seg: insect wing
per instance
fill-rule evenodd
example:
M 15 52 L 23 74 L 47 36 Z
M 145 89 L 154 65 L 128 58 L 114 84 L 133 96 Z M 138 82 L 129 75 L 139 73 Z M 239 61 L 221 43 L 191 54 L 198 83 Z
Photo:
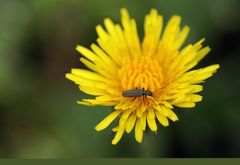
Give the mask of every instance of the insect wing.
M 143 96 L 143 90 L 141 89 L 137 89 L 135 90 L 127 90 L 123 91 L 122 95 L 125 97 L 139 97 Z

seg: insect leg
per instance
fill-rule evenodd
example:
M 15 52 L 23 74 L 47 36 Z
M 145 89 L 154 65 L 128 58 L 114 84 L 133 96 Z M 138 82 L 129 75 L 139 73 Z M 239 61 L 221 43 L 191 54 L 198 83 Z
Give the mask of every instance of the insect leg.
M 138 97 L 135 97 L 130 100 L 133 101 Z

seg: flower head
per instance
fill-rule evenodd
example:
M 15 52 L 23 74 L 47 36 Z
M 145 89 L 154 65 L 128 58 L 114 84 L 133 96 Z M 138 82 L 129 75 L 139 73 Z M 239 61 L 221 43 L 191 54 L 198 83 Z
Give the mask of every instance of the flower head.
M 163 17 L 153 8 L 145 18 L 144 27 L 144 37 L 141 43 L 139 39 L 135 20 L 131 19 L 126 9 L 121 9 L 121 20 L 122 26 L 114 23 L 108 18 L 104 19 L 105 31 L 102 26 L 98 25 L 96 29 L 98 35 L 97 44 L 91 44 L 91 50 L 79 45 L 75 49 L 83 55 L 79 60 L 91 70 L 79 69 L 72 69 L 70 73 L 66 74 L 67 78 L 75 82 L 79 87 L 81 91 L 97 97 L 93 99 L 82 99 L 77 103 L 92 106 L 98 105 L 109 106 L 114 106 L 114 111 L 98 124 L 95 128 L 98 131 L 102 130 L 109 126 L 116 118 L 119 118 L 118 125 L 112 129 L 116 134 L 111 144 L 117 144 L 125 132 L 130 133 L 135 127 L 135 138 L 137 142 L 141 143 L 143 138 L 143 133 L 148 125 L 150 131 L 157 132 L 158 127 L 157 122 L 164 126 L 169 126 L 169 120 L 176 121 L 179 119 L 173 111 L 174 107 L 190 108 L 195 106 L 196 102 L 202 101 L 202 96 L 195 94 L 199 92 L 204 88 L 200 84 L 206 79 L 212 76 L 215 71 L 219 68 L 218 64 L 194 70 L 190 70 L 197 65 L 199 61 L 207 55 L 211 48 L 202 46 L 204 38 L 194 44 L 188 44 L 185 48 L 181 48 L 189 32 L 189 26 L 180 27 L 181 17 L 176 15 L 171 17 L 163 31 Z

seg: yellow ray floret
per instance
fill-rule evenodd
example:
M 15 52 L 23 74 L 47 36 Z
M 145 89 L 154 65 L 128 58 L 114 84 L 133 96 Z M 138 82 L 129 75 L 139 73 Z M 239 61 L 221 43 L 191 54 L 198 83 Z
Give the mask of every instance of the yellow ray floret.
M 66 78 L 76 83 L 81 91 L 90 95 L 94 96 L 94 98 L 85 98 L 78 101 L 79 104 L 90 106 L 102 105 L 115 107 L 113 111 L 94 128 L 98 131 L 105 129 L 115 120 L 118 119 L 118 124 L 111 129 L 116 133 L 112 141 L 113 146 L 121 140 L 124 132 L 129 133 L 134 129 L 136 142 L 142 143 L 144 131 L 148 129 L 156 133 L 160 124 L 165 127 L 169 126 L 169 120 L 174 122 L 179 120 L 177 116 L 174 112 L 174 107 L 189 108 L 195 107 L 197 102 L 201 101 L 203 97 L 197 93 L 203 90 L 202 83 L 214 74 L 220 66 L 216 64 L 197 69 L 192 69 L 212 50 L 207 46 L 203 47 L 204 38 L 193 44 L 189 44 L 185 47 L 181 48 L 189 33 L 190 29 L 188 26 L 180 27 L 181 17 L 176 15 L 172 16 L 163 29 L 163 17 L 159 15 L 156 9 L 151 9 L 149 14 L 145 16 L 144 27 L 144 36 L 142 41 L 140 41 L 135 20 L 131 18 L 127 10 L 124 7 L 121 11 L 121 24 L 116 24 L 109 18 L 104 19 L 104 26 L 97 25 L 96 30 L 98 35 L 97 44 L 91 44 L 90 49 L 77 45 L 76 50 L 83 56 L 79 59 L 89 70 L 76 68 L 71 70 L 71 73 L 66 73 Z M 122 93 L 126 91 L 133 95 L 129 96 Z

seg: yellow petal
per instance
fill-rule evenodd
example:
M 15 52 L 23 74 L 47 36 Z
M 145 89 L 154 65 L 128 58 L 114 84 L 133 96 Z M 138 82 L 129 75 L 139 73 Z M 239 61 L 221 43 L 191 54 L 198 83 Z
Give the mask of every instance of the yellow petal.
M 100 38 L 104 41 L 107 41 L 109 38 L 109 36 L 102 27 L 101 25 L 97 25 L 96 27 L 96 31 L 99 37 Z
M 151 130 L 155 132 L 156 130 L 157 132 L 157 127 L 155 119 L 155 115 L 153 112 L 154 118 L 152 118 L 152 112 L 150 112 L 154 110 L 150 110 L 147 115 L 147 119 L 148 125 Z
M 209 72 L 213 73 L 217 72 L 215 71 L 220 68 L 220 65 L 218 64 L 213 64 L 215 65 L 211 65 L 202 69 L 201 68 L 201 72 L 205 73 Z
M 192 51 L 187 53 L 183 55 L 182 54 L 181 65 L 186 65 L 194 59 L 195 59 L 197 53 L 194 51 Z
M 126 127 L 121 127 L 123 128 L 119 127 L 117 132 L 113 140 L 112 139 L 112 144 L 115 145 L 119 142 L 123 135 L 125 128 Z
M 85 66 L 92 70 L 96 72 L 98 72 L 98 70 L 99 68 L 93 63 L 85 58 L 81 57 L 80 60 Z
M 202 96 L 195 94 L 190 94 L 187 96 L 191 99 L 189 100 L 193 102 L 198 102 L 202 101 Z
M 203 90 L 203 86 L 201 85 L 192 85 L 191 88 L 192 88 L 191 93 L 195 93 L 199 92 Z
M 103 120 L 95 127 L 95 130 L 100 131 L 104 129 L 110 125 L 113 120 L 117 117 L 118 117 L 118 115 L 122 112 L 118 111 L 115 111 L 113 112 L 109 115 Z
M 104 21 L 105 26 L 108 32 L 114 41 L 115 40 L 116 42 L 120 42 L 118 40 L 117 34 L 116 36 L 116 31 L 115 26 L 111 19 L 109 18 L 105 18 Z
M 193 102 L 184 102 L 182 103 L 174 104 L 175 106 L 185 108 L 190 108 L 195 107 L 196 104 Z
M 80 53 L 85 57 L 95 63 L 101 63 L 101 62 L 97 55 L 95 54 L 90 50 L 80 45 L 77 45 L 76 48 L 76 50 Z
M 196 61 L 196 65 L 198 61 L 196 60 L 197 58 L 198 52 L 202 47 L 202 43 L 205 39 L 203 38 L 193 45 L 191 45 L 191 44 L 186 47 L 186 49 L 183 49 L 180 54 L 180 56 L 182 56 L 183 57 L 181 62 L 183 63 L 181 64 L 188 65 L 190 63 L 192 63 Z
M 78 84 L 78 80 L 79 82 L 78 78 L 79 77 L 70 73 L 65 74 L 65 77 L 70 80 L 77 84 Z
M 81 59 L 80 57 L 80 61 L 87 67 L 91 70 L 104 76 L 105 77 L 112 78 L 116 76 L 114 75 L 112 75 L 110 71 L 109 73 L 109 69 L 106 69 L 106 65 L 103 67 L 102 65 L 98 65 L 102 63 L 95 64 L 88 60 L 82 57 Z
M 119 121 L 119 128 L 123 128 L 124 127 L 125 129 L 126 123 L 128 120 L 129 116 L 132 112 L 132 110 L 128 110 L 123 112 L 121 117 Z
M 142 102 L 141 101 L 139 108 L 138 110 L 137 108 L 137 115 L 140 119 L 141 118 L 147 107 L 147 105 L 146 105 Z
M 141 120 L 137 119 L 135 130 L 135 138 L 137 142 L 141 143 L 142 142 L 143 134 L 143 129 L 140 123 L 140 121 Z
M 86 79 L 99 81 L 104 82 L 107 80 L 102 76 L 94 72 L 88 70 L 82 69 L 73 69 L 71 70 L 72 74 L 73 74 L 77 76 L 82 77 Z
M 132 113 L 128 120 L 127 121 L 126 128 L 126 132 L 129 133 L 130 133 L 133 128 L 137 117 L 135 113 Z
M 81 101 L 77 101 L 78 104 L 86 105 L 93 106 L 99 105 L 110 106 L 114 106 L 116 103 L 112 101 L 98 101 L 94 99 L 82 99 Z
M 129 104 L 130 102 L 126 100 L 122 100 L 113 108 L 115 109 L 124 110 L 129 109 Z
M 177 96 L 176 99 L 175 99 L 170 103 L 175 104 L 176 104 L 180 103 L 185 102 L 186 98 L 186 95 L 185 94 L 181 94 Z
M 208 47 L 202 48 L 202 43 L 205 39 L 203 38 L 193 45 L 190 44 L 182 50 L 181 49 L 180 54 L 181 58 L 182 56 L 181 65 L 185 65 L 185 69 L 183 71 L 185 72 L 192 68 L 202 59 L 199 58 L 203 58 L 210 50 L 210 48 Z
M 119 58 L 120 54 L 119 55 L 119 51 L 120 50 L 116 49 L 116 46 L 114 42 L 108 41 L 104 41 L 100 38 L 98 38 L 97 41 L 99 45 L 112 59 L 117 66 L 118 67 L 122 65 L 122 59 Z
M 156 116 L 158 120 L 162 125 L 166 127 L 167 126 L 169 125 L 168 119 L 163 115 L 157 111 L 155 111 Z
M 105 95 L 106 93 L 106 91 L 98 88 L 86 86 L 79 86 L 80 90 L 88 94 L 93 95 Z
M 80 77 L 76 75 L 68 73 L 68 74 L 65 75 L 67 79 L 68 79 L 79 85 L 94 87 L 96 87 L 100 89 L 104 89 L 109 88 L 108 85 L 107 85 L 104 83 L 98 81 L 86 79 L 87 78 Z
M 156 105 L 153 106 L 157 111 L 165 116 L 169 116 L 170 114 L 167 108 L 163 108 L 166 106 L 156 104 Z
M 118 143 L 120 140 L 123 134 L 126 127 L 126 124 L 129 116 L 131 112 L 131 110 L 127 111 L 123 112 L 123 113 L 119 121 L 118 131 L 117 132 L 113 140 L 112 139 L 112 144 L 114 145 Z
M 153 110 L 149 110 L 148 113 L 149 118 L 153 119 L 154 117 L 155 119 L 155 115 Z
M 77 101 L 77 104 L 85 105 L 89 106 L 93 106 L 95 105 L 88 102 L 82 101 Z
M 198 62 L 202 60 L 211 50 L 210 47 L 206 46 L 208 47 L 205 47 L 199 51 L 198 52 L 196 56 L 196 61 Z
M 117 132 L 119 128 L 118 126 L 113 128 L 112 129 L 113 132 Z
M 167 101 L 161 101 L 160 103 L 169 108 L 173 108 L 173 106 Z
M 178 119 L 178 118 L 174 112 L 169 108 L 164 106 L 155 106 L 155 109 L 161 114 L 169 118 L 173 121 L 177 121 Z
M 174 121 L 174 122 L 179 120 L 176 114 L 170 109 L 167 111 L 169 111 L 169 115 L 167 117 L 173 121 Z
M 153 55 L 153 54 L 156 50 L 159 41 L 160 35 L 162 30 L 163 20 L 162 16 L 158 15 L 157 10 L 153 9 L 149 12 L 151 13 L 145 17 L 144 27 L 144 31 L 145 33 L 142 45 L 142 47 L 144 55 L 149 56 Z
M 119 101 L 121 97 L 117 96 L 113 97 L 115 96 L 110 94 L 105 94 L 107 95 L 104 95 L 96 97 L 96 100 L 99 101 Z
M 184 26 L 184 27 L 180 33 L 178 35 L 176 40 L 174 44 L 174 48 L 177 49 L 179 49 L 182 45 L 186 39 L 190 30 L 191 29 L 187 26 Z
M 104 23 L 107 30 L 110 35 L 111 39 L 110 37 L 111 40 L 109 41 L 113 42 L 111 43 L 115 45 L 115 49 L 116 49 L 120 52 L 117 52 L 117 53 L 114 57 L 118 62 L 121 66 L 122 64 L 122 60 L 121 56 L 116 55 L 122 51 L 120 47 L 120 44 L 124 44 L 122 43 L 122 39 L 121 41 L 118 36 L 116 31 L 117 31 L 116 27 L 111 20 L 112 19 L 106 18 L 105 20 L 104 18 Z
M 118 68 L 114 61 L 109 57 L 111 56 L 109 56 L 100 48 L 96 44 L 92 44 L 91 47 L 91 48 L 99 57 L 100 59 L 101 57 L 102 62 L 103 60 L 105 65 L 106 63 L 106 67 L 111 68 L 110 71 L 113 71 L 111 72 L 116 73 Z
M 93 106 L 100 105 L 109 106 L 113 106 L 117 104 L 113 101 L 98 101 L 94 99 L 83 99 L 79 101 L 76 102 L 79 104 L 88 105 Z
M 218 64 L 214 64 L 216 65 L 213 65 L 197 70 L 197 72 L 196 72 L 191 80 L 191 83 L 198 83 L 212 76 L 212 74 L 216 72 L 216 71 L 220 66 Z
M 130 17 L 127 10 L 124 8 L 122 8 L 121 11 L 121 20 L 124 31 L 125 38 L 130 52 L 133 59 L 137 59 L 141 53 L 140 43 L 137 31 L 137 28 L 135 20 L 131 19 L 130 18 Z
M 162 37 L 161 42 L 167 45 L 168 48 L 172 49 L 174 48 L 173 45 L 176 38 L 179 32 L 180 28 L 179 26 L 181 21 L 181 17 L 176 15 L 175 15 L 171 17 L 167 24 L 165 28 L 165 30 Z
M 145 132 L 146 126 L 146 113 L 143 113 L 141 117 L 140 119 L 139 117 L 141 127 Z
M 120 65 L 122 66 L 124 64 L 124 60 L 127 59 L 129 60 L 130 59 L 129 48 L 126 41 L 128 37 L 126 37 L 124 36 L 124 32 L 121 27 L 120 25 L 114 25 L 112 21 L 108 18 L 104 20 L 104 23 L 107 30 L 111 37 L 111 42 L 114 43 L 115 46 L 114 46 L 118 51 L 116 55 L 117 60 L 121 62 Z M 122 58 L 122 54 L 124 54 L 124 58 Z

